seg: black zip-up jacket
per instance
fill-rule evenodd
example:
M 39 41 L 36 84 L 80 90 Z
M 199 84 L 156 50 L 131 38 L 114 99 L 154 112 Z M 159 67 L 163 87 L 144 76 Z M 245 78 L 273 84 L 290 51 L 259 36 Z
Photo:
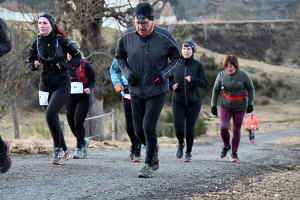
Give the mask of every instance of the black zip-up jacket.
M 1 57 L 9 52 L 10 52 L 12 44 L 11 43 L 11 39 L 10 35 L 8 31 L 7 25 L 0 17 L 0 57 Z
M 182 105 L 189 105 L 201 100 L 200 92 L 198 87 L 205 88 L 208 86 L 208 82 L 206 74 L 203 66 L 199 61 L 195 60 L 192 55 L 192 57 L 188 58 L 189 59 L 184 59 L 183 64 L 177 68 L 174 72 L 172 77 L 170 77 L 170 82 L 169 89 L 173 91 L 172 85 L 176 83 L 178 83 L 179 84 L 177 89 L 173 92 L 173 97 L 172 95 L 173 100 Z M 186 75 L 191 77 L 191 81 L 189 82 L 185 79 Z
M 147 98 L 168 92 L 168 84 L 169 78 L 174 70 L 181 64 L 181 50 L 172 34 L 168 30 L 155 25 L 153 32 L 148 36 L 144 38 L 138 35 L 136 28 L 132 27 L 126 30 L 122 35 L 119 41 L 116 54 L 116 59 L 118 59 L 118 65 L 127 79 L 131 73 L 135 73 L 140 79 L 138 86 L 129 86 L 129 90 L 131 95 L 143 98 Z M 163 76 L 164 81 L 161 85 L 151 82 L 154 80 L 154 76 L 160 72 Z
M 29 55 L 27 61 L 27 66 L 30 70 L 34 71 L 38 69 L 34 67 L 34 61 L 37 60 L 43 65 L 43 70 L 41 74 L 39 90 L 48 92 L 51 91 L 60 85 L 70 85 L 71 80 L 67 69 L 74 67 L 79 65 L 81 61 L 81 55 L 78 49 L 67 39 L 52 31 L 48 36 L 42 36 L 40 33 L 31 45 Z M 63 54 L 62 56 L 57 57 L 56 54 L 55 46 L 57 42 L 61 47 Z M 67 52 L 72 56 L 71 60 L 67 62 Z M 60 69 L 56 66 L 56 63 L 59 63 Z

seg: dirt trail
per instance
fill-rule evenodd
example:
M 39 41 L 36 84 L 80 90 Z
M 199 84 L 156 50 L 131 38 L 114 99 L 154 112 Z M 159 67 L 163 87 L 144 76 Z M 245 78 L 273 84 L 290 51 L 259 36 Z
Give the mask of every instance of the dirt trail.
M 299 167 L 300 163 L 299 148 L 286 148 L 268 143 L 280 138 L 300 135 L 300 130 L 289 130 L 256 135 L 256 143 L 249 145 L 247 136 L 242 138 L 239 150 L 240 163 L 230 163 L 229 159 L 219 160 L 218 156 L 222 145 L 221 141 L 213 142 L 208 141 L 196 143 L 193 149 L 194 162 L 186 163 L 176 159 L 174 155 L 176 147 L 168 148 L 161 148 L 159 156 L 161 164 L 159 169 L 151 179 L 143 179 L 137 178 L 137 173 L 140 168 L 140 164 L 127 161 L 128 150 L 121 150 L 89 151 L 87 159 L 77 160 L 69 160 L 62 166 L 52 166 L 50 163 L 51 155 L 37 155 L 17 156 L 13 157 L 13 168 L 7 173 L 1 175 L 0 184 L 0 199 L 90 199 L 193 199 L 260 199 L 264 197 L 268 199 L 300 199 L 299 187 L 300 179 Z M 144 149 L 141 157 L 145 156 Z

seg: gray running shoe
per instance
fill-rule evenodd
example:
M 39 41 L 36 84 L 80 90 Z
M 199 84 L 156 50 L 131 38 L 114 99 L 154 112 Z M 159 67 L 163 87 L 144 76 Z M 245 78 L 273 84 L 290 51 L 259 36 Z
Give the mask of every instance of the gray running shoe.
M 239 162 L 239 159 L 237 153 L 232 153 L 230 159 L 231 162 Z
M 221 159 L 226 157 L 228 152 L 231 148 L 231 145 L 229 145 L 226 149 L 224 146 L 221 152 L 220 157 Z
M 0 171 L 1 173 L 5 173 L 10 170 L 10 169 L 12 166 L 12 161 L 10 151 L 10 146 L 8 142 L 4 140 L 3 141 L 7 147 L 7 150 L 4 152 L 0 153 Z
M 185 144 L 185 143 L 181 144 L 178 144 L 176 154 L 175 155 L 177 159 L 181 159 L 183 156 L 183 151 Z
M 186 152 L 185 157 L 183 161 L 186 162 L 192 162 L 193 160 L 191 152 L 188 153 L 187 154 Z
M 153 177 L 153 172 L 154 174 L 153 168 L 148 164 L 144 163 L 143 162 L 142 167 L 138 174 L 138 178 L 149 178 Z
M 55 148 L 54 146 L 54 153 L 52 161 L 53 166 L 54 165 L 62 165 L 64 161 L 64 150 L 63 152 L 62 148 Z
M 85 140 L 85 145 L 82 145 L 82 149 L 83 157 L 86 157 L 87 155 L 87 150 L 89 146 L 89 141 L 87 140 Z
M 64 158 L 63 156 L 64 161 L 71 159 L 72 157 L 71 152 L 70 154 L 69 150 L 65 150 L 67 151 L 64 151 Z
M 154 172 L 155 171 L 159 168 L 159 161 L 158 157 L 159 151 L 160 149 L 158 145 L 157 146 L 155 155 L 154 153 L 153 162 L 153 168 L 152 166 Z
M 75 152 L 73 156 L 73 159 L 80 159 L 84 158 L 82 149 L 77 148 L 76 147 Z

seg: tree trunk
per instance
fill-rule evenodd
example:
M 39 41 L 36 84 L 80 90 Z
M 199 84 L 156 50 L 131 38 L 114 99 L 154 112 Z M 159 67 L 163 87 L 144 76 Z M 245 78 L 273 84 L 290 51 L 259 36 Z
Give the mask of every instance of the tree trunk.
M 16 98 L 12 98 L 11 104 L 12 112 L 12 117 L 14 125 L 14 131 L 15 139 L 20 139 L 19 125 L 18 122 L 17 107 L 17 105 Z
M 97 118 L 89 120 L 85 122 L 86 126 L 86 137 L 91 137 L 92 140 L 99 141 L 103 141 L 105 140 L 104 125 L 104 118 L 102 117 L 98 118 Z M 101 101 L 95 98 L 92 106 L 89 112 L 88 117 L 93 117 L 98 116 L 103 114 L 103 100 L 101 100 Z M 91 136 L 96 136 L 94 137 Z

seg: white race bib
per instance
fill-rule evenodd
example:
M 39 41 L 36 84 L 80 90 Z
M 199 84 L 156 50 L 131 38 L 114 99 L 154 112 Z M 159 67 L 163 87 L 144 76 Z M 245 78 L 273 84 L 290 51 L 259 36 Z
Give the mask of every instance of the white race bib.
M 49 92 L 39 91 L 39 104 L 42 105 L 48 105 L 48 102 Z
M 131 98 L 130 94 L 124 94 L 124 98 L 131 100 Z
M 83 93 L 83 86 L 82 82 L 71 82 L 71 94 L 79 94 Z

